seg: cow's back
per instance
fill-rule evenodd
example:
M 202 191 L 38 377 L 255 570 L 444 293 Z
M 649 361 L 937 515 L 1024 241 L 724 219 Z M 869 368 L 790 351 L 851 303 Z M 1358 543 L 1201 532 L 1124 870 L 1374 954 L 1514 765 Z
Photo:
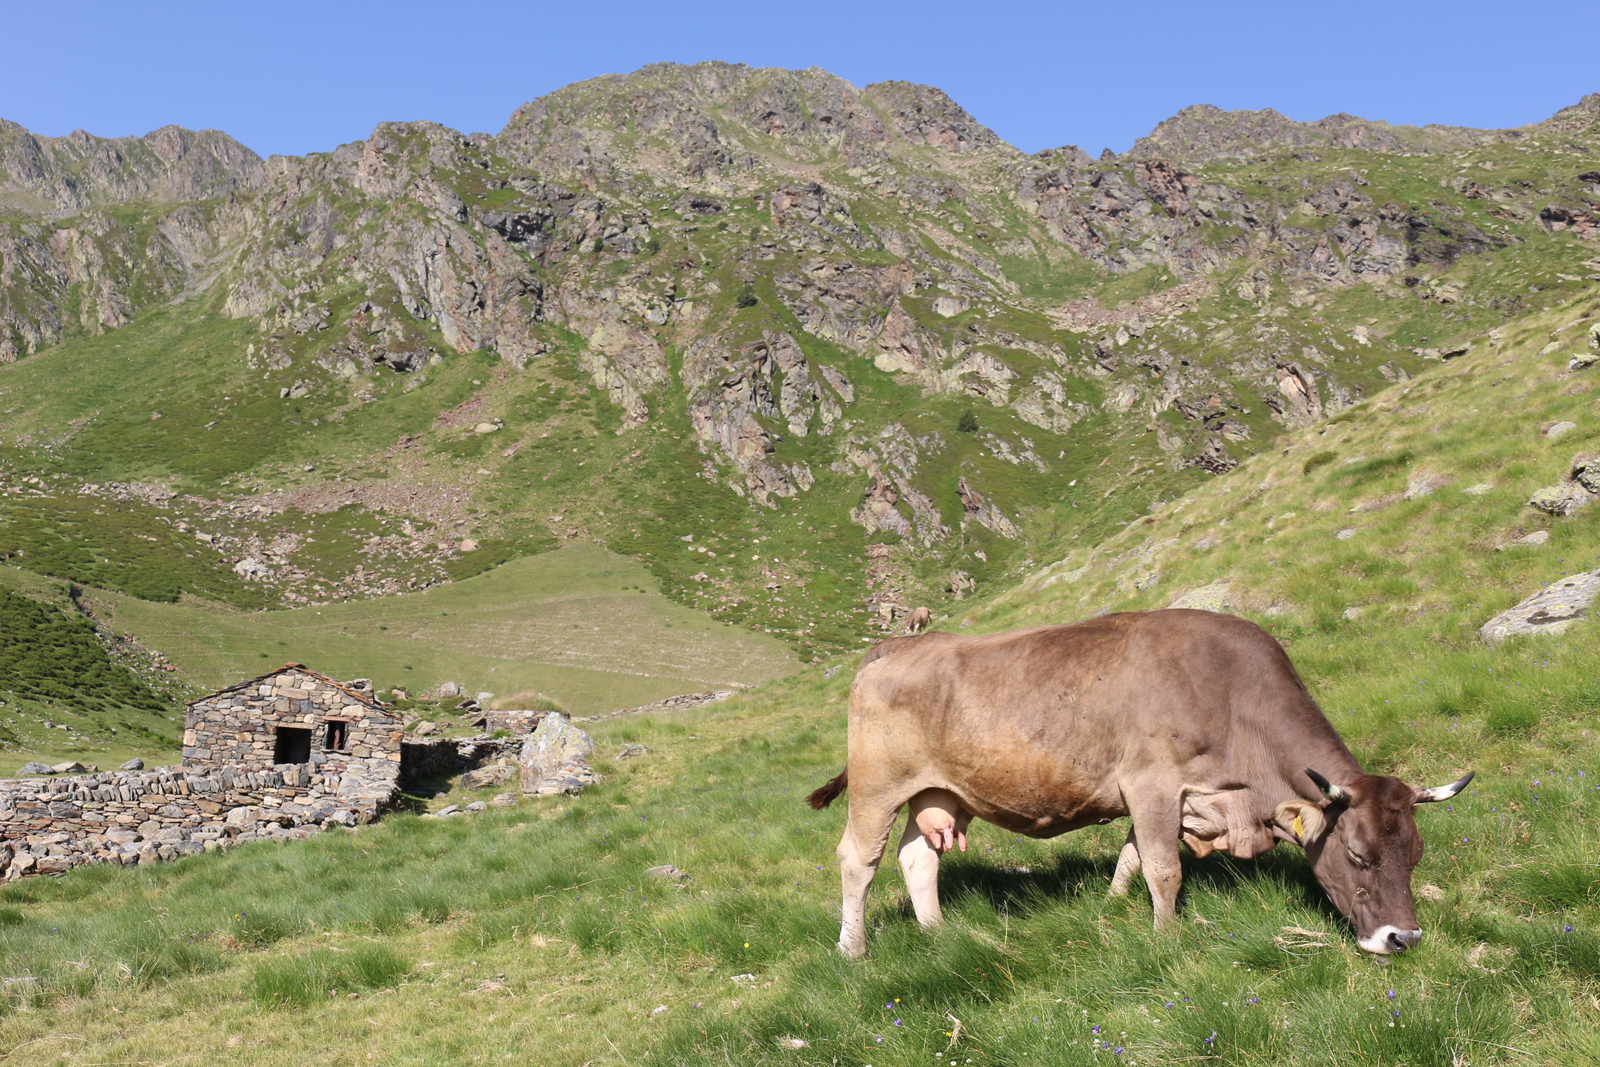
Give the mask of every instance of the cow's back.
M 1172 610 L 1108 615 L 1074 624 L 971 637 L 939 633 L 885 642 L 869 655 L 851 692 L 851 781 L 870 773 L 909 788 L 947 787 L 963 797 L 981 817 L 1028 832 L 1052 833 L 1123 814 L 1123 786 L 1159 768 L 1204 788 L 1232 788 L 1280 761 L 1275 738 L 1285 722 L 1340 745 L 1275 640 L 1244 619 L 1200 611 Z

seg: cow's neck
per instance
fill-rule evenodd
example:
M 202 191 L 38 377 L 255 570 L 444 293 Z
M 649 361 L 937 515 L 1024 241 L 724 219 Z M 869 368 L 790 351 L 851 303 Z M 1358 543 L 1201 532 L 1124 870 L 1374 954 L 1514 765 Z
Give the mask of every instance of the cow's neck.
M 1300 780 L 1306 768 L 1314 770 L 1331 781 L 1349 781 L 1366 773 L 1336 732 L 1328 724 L 1325 736 L 1312 736 L 1293 746 L 1283 754 L 1283 770 L 1290 781 Z

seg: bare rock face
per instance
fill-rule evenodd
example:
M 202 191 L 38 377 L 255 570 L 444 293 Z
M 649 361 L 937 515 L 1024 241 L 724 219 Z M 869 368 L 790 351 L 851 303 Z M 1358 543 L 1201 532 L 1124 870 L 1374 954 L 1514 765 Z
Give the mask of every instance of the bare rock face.
M 1527 634 L 1559 634 L 1587 615 L 1600 590 L 1600 571 L 1572 575 L 1550 585 L 1485 623 L 1480 629 L 1480 636 L 1487 645 L 1498 645 L 1510 637 Z
M 896 534 L 902 537 L 911 537 L 914 526 L 895 508 L 899 500 L 899 495 L 892 481 L 880 471 L 874 474 L 865 491 L 860 505 L 850 513 L 852 521 L 863 527 L 869 535 L 880 531 Z
M 563 714 L 553 713 L 541 720 L 539 727 L 523 743 L 519 762 L 522 793 L 544 795 L 580 792 L 584 786 L 597 780 L 587 762 L 594 750 L 594 743 L 589 735 L 574 725 Z
M 767 333 L 763 340 L 735 347 L 718 335 L 696 343 L 685 356 L 681 377 L 689 394 L 688 412 L 698 437 L 732 462 L 744 484 L 733 483 L 737 491 L 748 490 L 758 503 L 769 504 L 771 497 L 791 497 L 815 484 L 813 474 L 802 464 L 781 465 L 772 459 L 775 438 L 760 420 L 783 420 L 789 432 L 797 437 L 807 436 L 816 417 L 820 434 L 829 434 L 842 411 L 840 389 L 851 389 L 841 373 L 828 367 L 816 378 L 800 346 L 790 335 Z

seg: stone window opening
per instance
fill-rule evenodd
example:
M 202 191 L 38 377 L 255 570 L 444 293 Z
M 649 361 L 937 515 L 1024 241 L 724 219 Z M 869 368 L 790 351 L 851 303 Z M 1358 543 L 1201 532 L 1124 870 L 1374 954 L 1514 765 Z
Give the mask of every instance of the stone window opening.
M 327 751 L 343 751 L 349 748 L 349 722 L 345 720 L 328 720 L 326 724 L 323 748 Z
M 310 762 L 311 742 L 311 732 L 310 728 L 279 726 L 276 731 L 274 746 L 274 764 L 302 764 Z

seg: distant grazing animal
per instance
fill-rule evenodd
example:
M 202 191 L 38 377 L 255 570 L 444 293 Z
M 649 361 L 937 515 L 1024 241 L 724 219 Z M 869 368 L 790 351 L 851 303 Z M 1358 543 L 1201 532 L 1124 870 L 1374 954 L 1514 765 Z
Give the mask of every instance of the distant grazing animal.
M 926 629 L 931 622 L 931 611 L 925 606 L 914 609 L 906 618 L 906 634 L 915 635 Z
M 1254 624 L 1233 616 L 1183 609 L 1108 615 L 1078 623 L 981 636 L 934 633 L 885 641 L 869 652 L 851 688 L 847 769 L 808 798 L 818 810 L 849 788 L 848 824 L 837 851 L 844 890 L 840 951 L 857 958 L 865 952 L 864 902 L 901 806 L 911 806 L 898 857 L 917 917 L 926 926 L 941 922 L 936 880 L 941 853 L 965 845 L 966 828 L 973 817 L 1040 839 L 1129 815 L 1133 824 L 1112 877 L 1111 893 L 1124 894 L 1141 866 L 1151 893 L 1157 928 L 1173 921 L 1181 880 L 1179 840 L 1203 857 L 1215 850 L 1250 859 L 1284 840 L 1304 846 L 1313 872 L 1369 953 L 1401 952 L 1421 939 L 1409 879 L 1424 850 L 1412 806 L 1454 797 L 1474 776 L 1431 790 L 1364 773 L 1307 691 L 1280 644 Z

